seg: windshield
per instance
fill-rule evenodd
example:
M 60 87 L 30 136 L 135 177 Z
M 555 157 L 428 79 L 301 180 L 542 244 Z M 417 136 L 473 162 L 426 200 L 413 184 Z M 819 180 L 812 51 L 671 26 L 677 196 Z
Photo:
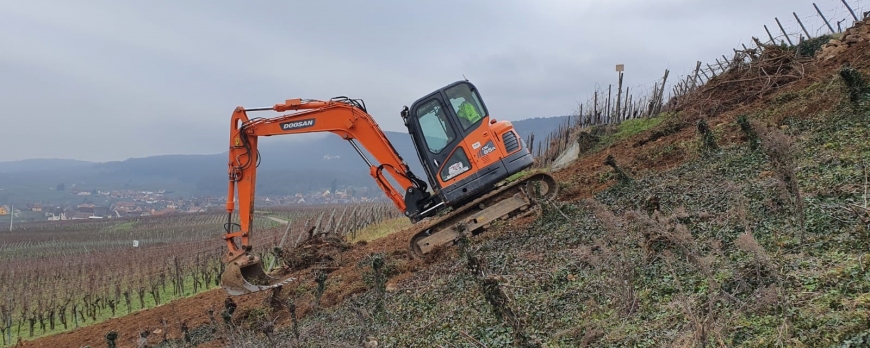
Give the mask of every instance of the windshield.
M 445 111 L 437 99 L 433 99 L 419 107 L 416 112 L 423 135 L 429 151 L 436 154 L 442 151 L 454 138 L 455 134 L 447 118 Z
M 447 95 L 455 113 L 458 117 L 463 128 L 465 130 L 476 124 L 486 115 L 481 103 L 480 98 L 477 92 L 472 90 L 468 84 L 461 83 L 446 90 Z

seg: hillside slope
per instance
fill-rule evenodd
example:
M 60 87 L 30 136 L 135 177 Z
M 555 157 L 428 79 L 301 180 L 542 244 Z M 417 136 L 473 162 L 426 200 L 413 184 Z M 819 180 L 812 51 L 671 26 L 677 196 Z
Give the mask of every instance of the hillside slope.
M 331 256 L 331 261 L 294 273 L 300 280 L 283 289 L 273 302 L 263 293 L 240 297 L 230 325 L 210 324 L 205 310 L 221 306 L 215 294 L 207 300 L 180 299 L 177 306 L 202 308 L 200 316 L 176 318 L 204 324 L 190 331 L 190 340 L 206 346 L 358 346 L 377 340 L 377 347 L 438 346 L 545 346 L 549 347 L 684 346 L 866 346 L 870 340 L 870 263 L 865 254 L 870 244 L 870 211 L 868 207 L 870 100 L 870 25 L 863 25 L 809 58 L 796 57 L 793 51 L 770 46 L 763 61 L 724 73 L 684 99 L 656 122 L 628 121 L 611 130 L 578 130 L 577 135 L 594 139 L 578 161 L 557 173 L 564 193 L 560 204 L 546 209 L 538 220 L 508 222 L 426 261 L 410 261 L 405 252 L 408 230 Z M 135 335 L 121 318 L 100 327 L 37 340 L 33 344 L 98 344 L 105 329 L 116 329 L 126 343 Z M 145 310 L 137 318 L 140 326 L 157 328 L 161 316 Z M 172 326 L 170 338 L 181 337 L 177 326 Z M 783 75 L 764 76 L 774 70 Z

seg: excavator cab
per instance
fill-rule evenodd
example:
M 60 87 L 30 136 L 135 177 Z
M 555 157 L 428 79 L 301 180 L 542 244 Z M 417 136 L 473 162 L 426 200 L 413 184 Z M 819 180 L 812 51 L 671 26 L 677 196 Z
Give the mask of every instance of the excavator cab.
M 410 108 L 406 108 L 400 113 L 411 136 L 420 160 L 435 195 L 448 207 L 458 206 L 481 195 L 504 179 L 531 166 L 534 158 L 510 122 L 496 120 L 491 117 L 476 87 L 468 81 L 457 81 L 433 92 L 415 101 Z

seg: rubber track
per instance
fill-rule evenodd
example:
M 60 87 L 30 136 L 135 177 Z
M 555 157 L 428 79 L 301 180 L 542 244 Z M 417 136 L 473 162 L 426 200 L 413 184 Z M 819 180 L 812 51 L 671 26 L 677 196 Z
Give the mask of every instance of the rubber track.
M 520 191 L 528 181 L 539 176 L 549 180 L 554 183 L 556 182 L 555 178 L 546 173 L 533 173 L 516 180 L 492 192 L 486 194 L 474 200 L 443 216 L 424 219 L 410 228 L 416 231 L 408 244 L 412 255 L 423 256 L 416 253 L 413 244 L 419 235 L 431 229 L 437 231 L 444 227 L 458 222 L 479 211 L 479 209 L 472 209 L 478 207 L 482 203 L 487 207 L 501 200 L 512 196 Z M 551 194 L 554 196 L 558 194 L 558 186 L 551 188 L 557 192 Z M 533 200 L 532 207 L 537 206 Z

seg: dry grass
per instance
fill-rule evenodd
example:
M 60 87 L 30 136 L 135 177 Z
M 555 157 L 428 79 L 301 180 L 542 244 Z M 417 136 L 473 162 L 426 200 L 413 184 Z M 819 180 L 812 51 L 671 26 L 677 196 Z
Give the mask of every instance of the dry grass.
M 785 201 L 790 201 L 798 218 L 800 227 L 799 238 L 803 239 L 803 233 L 805 226 L 805 214 L 803 200 L 798 183 L 798 179 L 796 175 L 797 165 L 795 155 L 799 151 L 793 139 L 776 128 L 763 126 L 761 123 L 756 122 L 753 126 L 759 134 L 762 149 L 768 157 L 779 180 Z
M 741 250 L 753 256 L 756 262 L 761 265 L 770 266 L 771 258 L 767 252 L 757 241 L 751 233 L 747 231 L 748 232 L 741 233 L 735 241 L 735 245 Z

